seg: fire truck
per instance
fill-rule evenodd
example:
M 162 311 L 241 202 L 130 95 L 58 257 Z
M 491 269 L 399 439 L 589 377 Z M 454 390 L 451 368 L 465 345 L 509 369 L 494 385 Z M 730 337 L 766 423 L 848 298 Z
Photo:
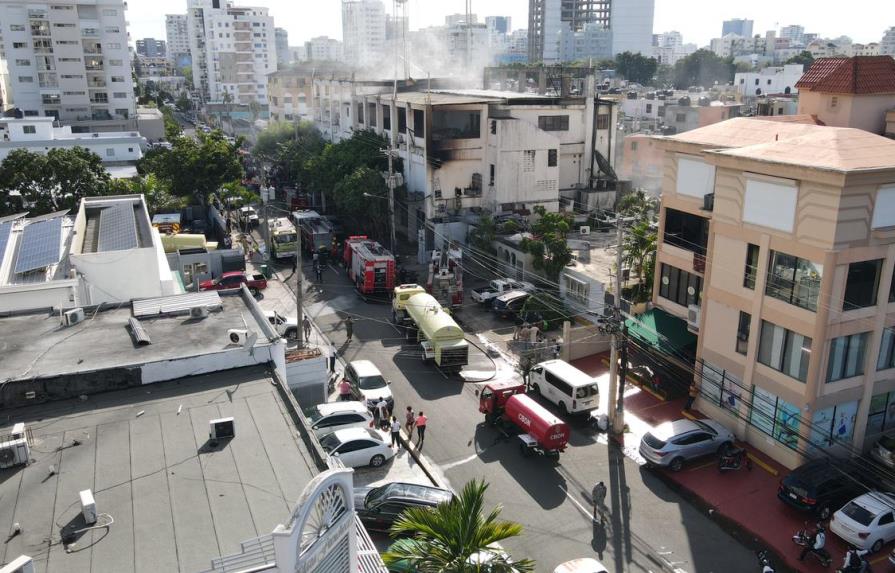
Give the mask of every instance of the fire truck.
M 332 229 L 328 221 L 320 216 L 316 211 L 310 210 L 301 210 L 293 212 L 293 217 L 300 229 L 302 244 L 303 249 L 312 254 L 318 254 L 322 262 L 329 255 L 332 244 L 333 236 Z
M 291 221 L 286 217 L 279 217 L 268 222 L 271 254 L 275 259 L 294 257 L 297 237 L 295 228 Z
M 425 289 L 445 308 L 456 308 L 461 306 L 463 301 L 462 253 L 461 249 L 454 247 L 449 247 L 445 249 L 433 251 L 428 270 L 428 277 Z
M 357 289 L 361 294 L 391 293 L 396 283 L 396 265 L 394 256 L 378 242 L 369 239 L 365 236 L 350 236 L 345 242 L 343 256 L 350 279 L 354 282 Z

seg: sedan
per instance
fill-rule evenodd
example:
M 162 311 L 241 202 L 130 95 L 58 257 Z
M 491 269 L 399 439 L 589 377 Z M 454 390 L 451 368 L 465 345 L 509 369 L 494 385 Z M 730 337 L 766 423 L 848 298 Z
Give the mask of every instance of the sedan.
M 855 498 L 834 514 L 829 529 L 840 538 L 859 549 L 865 549 L 875 552 L 879 551 L 885 543 L 895 539 L 895 495 L 889 493 L 869 492 Z
M 870 455 L 875 459 L 886 466 L 895 469 L 895 438 L 886 436 L 884 436 L 878 440 L 870 451 Z
M 353 428 L 366 428 L 372 425 L 373 417 L 364 403 L 355 401 L 341 401 L 321 404 L 304 409 L 305 415 L 315 434 L 319 437 L 340 429 Z
M 449 502 L 454 499 L 453 493 L 448 490 L 420 484 L 394 482 L 376 487 L 360 487 L 354 489 L 354 505 L 358 516 L 368 529 L 386 530 L 394 523 L 404 510 L 413 507 L 435 508 L 438 504 Z
M 673 471 L 680 471 L 685 461 L 705 456 L 724 452 L 732 446 L 736 437 L 718 422 L 709 419 L 701 420 L 681 419 L 664 423 L 644 434 L 639 447 L 640 455 L 650 464 L 669 468 Z
M 320 438 L 320 443 L 323 449 L 328 455 L 338 458 L 345 467 L 353 468 L 365 466 L 380 467 L 388 460 L 394 457 L 395 453 L 380 433 L 369 428 L 349 428 L 335 431 Z

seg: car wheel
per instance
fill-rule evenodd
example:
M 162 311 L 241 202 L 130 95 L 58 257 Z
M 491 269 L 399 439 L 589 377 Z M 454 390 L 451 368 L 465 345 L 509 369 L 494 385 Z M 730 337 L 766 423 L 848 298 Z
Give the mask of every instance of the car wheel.
M 683 457 L 676 457 L 671 461 L 669 465 L 669 469 L 674 472 L 678 472 L 682 469 L 684 461 Z
M 540 389 L 538 384 L 532 384 L 531 391 L 532 394 L 540 394 Z
M 717 451 L 718 456 L 723 456 L 729 453 L 729 452 L 732 448 L 732 444 L 729 442 L 723 442 Z
M 561 413 L 564 415 L 568 415 L 568 409 L 564 402 L 560 401 L 558 405 Z
M 819 520 L 823 521 L 827 520 L 830 516 L 832 512 L 831 513 L 831 508 L 827 505 L 822 505 L 817 511 L 817 516 Z
M 883 540 L 881 539 L 877 539 L 873 544 L 870 549 L 871 553 L 876 553 L 880 551 L 883 545 Z
M 377 454 L 371 459 L 370 464 L 371 467 L 381 467 L 384 463 L 385 461 L 385 457 L 381 454 Z

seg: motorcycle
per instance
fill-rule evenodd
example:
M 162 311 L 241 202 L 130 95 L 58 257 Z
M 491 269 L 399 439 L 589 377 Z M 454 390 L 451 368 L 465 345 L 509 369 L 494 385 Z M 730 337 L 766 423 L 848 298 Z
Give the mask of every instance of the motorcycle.
M 762 550 L 757 553 L 759 563 L 762 567 L 761 573 L 775 573 L 775 571 L 771 565 L 767 554 L 767 550 Z
M 866 556 L 869 552 L 866 550 L 859 550 L 855 548 L 850 548 L 846 553 L 843 566 L 837 569 L 835 573 L 871 573 L 871 568 Z
M 801 547 L 808 547 L 812 544 L 813 537 L 806 527 L 800 530 L 792 536 L 792 541 Z M 832 562 L 832 558 L 825 548 L 821 548 L 821 549 L 808 552 L 808 554 L 814 556 L 820 562 L 823 567 L 829 567 Z
M 752 466 L 752 462 L 744 448 L 732 448 L 718 457 L 718 471 L 722 473 L 728 471 L 738 470 L 744 467 L 751 472 Z

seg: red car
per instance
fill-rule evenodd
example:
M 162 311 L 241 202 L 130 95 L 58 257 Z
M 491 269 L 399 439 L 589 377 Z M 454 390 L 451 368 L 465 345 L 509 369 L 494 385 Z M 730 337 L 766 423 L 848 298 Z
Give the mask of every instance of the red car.
M 225 291 L 239 289 L 244 283 L 252 294 L 256 295 L 267 286 L 266 278 L 261 274 L 250 274 L 240 271 L 232 271 L 221 274 L 223 275 L 216 279 L 204 281 L 200 283 L 200 290 L 204 291 L 211 290 Z

